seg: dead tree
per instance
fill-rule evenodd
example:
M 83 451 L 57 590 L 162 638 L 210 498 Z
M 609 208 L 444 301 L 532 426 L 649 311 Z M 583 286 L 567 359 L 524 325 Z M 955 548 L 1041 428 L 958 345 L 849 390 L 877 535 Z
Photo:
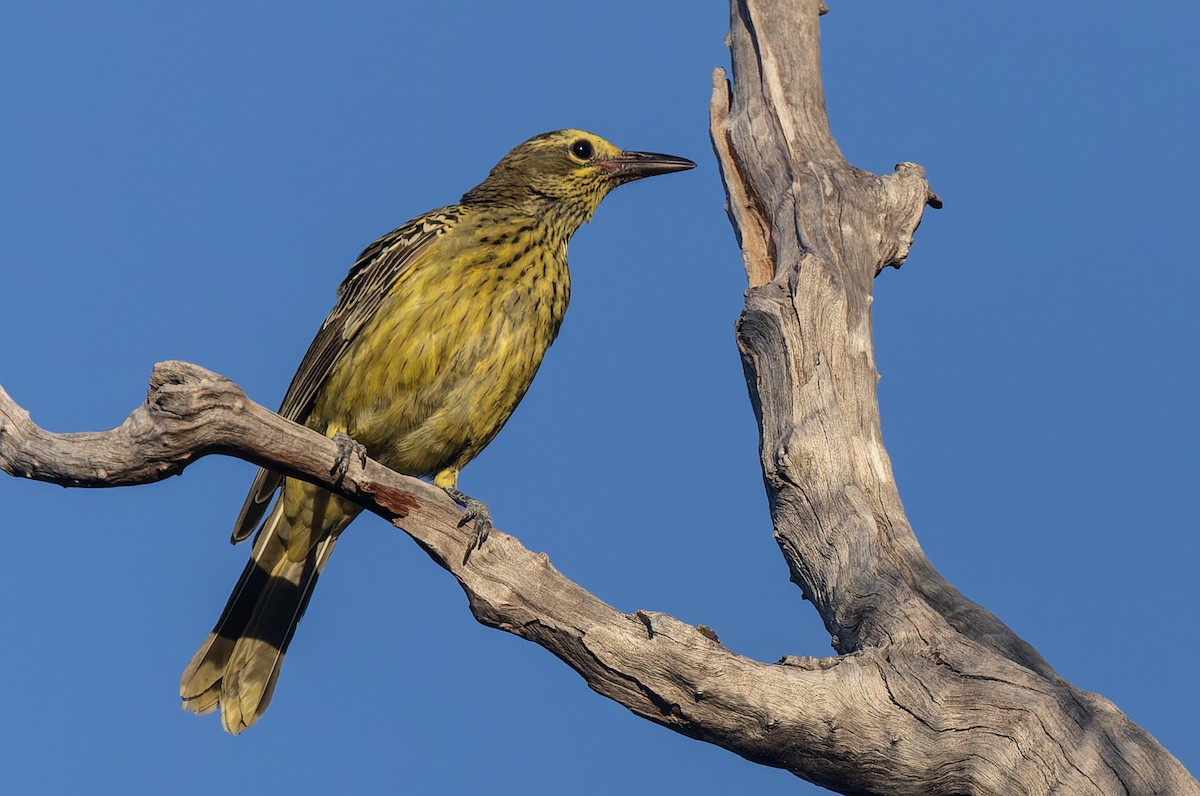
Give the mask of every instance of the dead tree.
M 477 620 L 540 644 L 581 674 L 593 689 L 658 724 L 847 794 L 1200 793 L 1182 765 L 1107 700 L 1074 687 L 991 613 L 962 596 L 926 559 L 904 515 L 880 432 L 870 310 L 873 279 L 885 268 L 903 263 L 925 206 L 940 204 L 917 165 L 904 163 L 882 178 L 847 165 L 830 134 L 819 71 L 818 0 L 732 0 L 732 88 L 720 69 L 714 77 L 711 126 L 750 286 L 736 337 L 761 435 L 761 460 L 775 534 L 794 580 L 821 615 L 838 655 L 761 663 L 732 653 L 710 632 L 656 612 L 621 613 L 562 576 L 547 560 L 499 531 L 468 565 L 461 564 L 469 533 L 457 528 L 458 510 L 440 490 L 367 461 L 335 480 L 336 444 L 251 402 L 235 384 L 195 366 L 171 361 L 155 367 L 147 400 L 118 428 L 102 433 L 52 434 L 41 429 L 0 389 L 0 466 L 10 474 L 73 486 L 125 486 L 162 480 L 209 453 L 232 455 L 323 485 L 400 526 L 461 583 Z

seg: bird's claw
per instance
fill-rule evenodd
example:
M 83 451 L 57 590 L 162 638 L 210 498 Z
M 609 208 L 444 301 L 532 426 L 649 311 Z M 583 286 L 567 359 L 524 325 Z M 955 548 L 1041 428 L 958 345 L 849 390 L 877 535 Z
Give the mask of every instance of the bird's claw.
M 467 563 L 473 551 L 480 549 L 486 541 L 493 525 L 489 508 L 485 503 L 469 496 L 454 488 L 444 488 L 448 495 L 460 506 L 464 508 L 464 512 L 457 525 L 460 529 L 473 522 L 472 535 L 464 554 L 463 565 Z
M 338 449 L 338 457 L 330 473 L 339 484 L 348 473 L 352 458 L 357 458 L 361 466 L 365 467 L 368 458 L 366 448 L 343 431 L 338 431 L 332 438 Z

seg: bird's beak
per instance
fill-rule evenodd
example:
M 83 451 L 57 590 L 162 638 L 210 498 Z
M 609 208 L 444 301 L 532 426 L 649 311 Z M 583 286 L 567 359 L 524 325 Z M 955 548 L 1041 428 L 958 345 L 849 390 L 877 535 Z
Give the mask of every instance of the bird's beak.
M 619 182 L 627 182 L 651 176 L 690 169 L 696 165 L 693 161 L 683 158 L 664 154 L 632 151 L 625 151 L 614 157 L 598 161 L 597 165 Z

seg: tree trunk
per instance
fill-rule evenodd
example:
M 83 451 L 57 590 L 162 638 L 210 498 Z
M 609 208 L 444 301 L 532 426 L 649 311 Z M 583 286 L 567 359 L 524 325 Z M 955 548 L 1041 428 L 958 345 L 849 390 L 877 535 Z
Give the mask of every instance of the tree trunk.
M 848 165 L 831 136 L 820 80 L 818 16 L 826 10 L 821 0 L 733 0 L 731 18 L 732 92 L 720 73 L 713 82 L 712 133 L 725 178 L 730 216 L 741 243 L 750 287 L 737 339 L 760 428 L 762 466 L 777 539 L 795 581 L 818 609 L 843 665 L 853 660 L 864 676 L 863 704 L 828 727 L 831 755 L 852 766 L 812 779 L 847 793 L 1192 793 L 1198 786 L 1174 758 L 1106 700 L 1064 682 L 1038 653 L 986 610 L 965 598 L 931 566 L 907 521 L 881 439 L 870 318 L 873 280 L 885 267 L 902 265 L 925 206 L 941 207 L 916 164 L 901 163 L 893 174 L 879 178 Z
M 776 535 L 794 580 L 819 611 L 839 655 L 761 663 L 729 652 L 711 632 L 658 613 L 623 614 L 563 577 L 547 560 L 498 530 L 466 566 L 462 554 L 471 534 L 457 527 L 458 511 L 441 490 L 368 461 L 335 478 L 336 444 L 253 403 L 231 382 L 193 365 L 165 362 L 155 368 L 148 399 L 118 428 L 104 433 L 52 434 L 41 429 L 0 388 L 0 467 L 11 474 L 73 486 L 123 486 L 162 480 L 208 453 L 235 455 L 327 487 L 403 527 L 463 588 L 479 621 L 539 643 L 581 674 L 593 689 L 658 724 L 838 791 L 853 794 L 1200 793 L 1200 787 L 1167 751 L 1103 698 L 1074 688 L 999 620 L 964 597 L 931 567 L 906 520 L 880 434 L 870 316 L 872 281 L 886 266 L 900 267 L 926 205 L 939 206 L 918 165 L 901 164 L 892 175 L 877 177 L 847 165 L 829 133 L 819 70 L 818 0 L 733 0 L 732 26 L 733 92 L 720 69 L 714 79 L 711 131 L 726 182 L 731 218 L 741 243 L 750 286 L 737 337 L 761 434 L 762 467 Z

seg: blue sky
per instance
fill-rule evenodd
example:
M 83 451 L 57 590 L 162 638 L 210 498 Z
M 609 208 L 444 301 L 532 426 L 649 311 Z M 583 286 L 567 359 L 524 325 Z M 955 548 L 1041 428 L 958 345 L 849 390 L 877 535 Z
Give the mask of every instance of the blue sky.
M 692 157 L 698 169 L 621 188 L 572 243 L 573 306 L 532 390 L 498 440 L 463 473 L 461 487 L 489 502 L 499 525 L 617 608 L 659 610 L 714 628 L 731 649 L 765 660 L 832 652 L 817 617 L 793 585 L 773 542 L 757 463 L 756 432 L 732 335 L 745 282 L 706 128 L 711 69 L 727 62 L 723 3 L 612 1 L 599 6 L 556 3 L 8 3 L 0 7 L 0 162 L 1 384 L 46 428 L 71 432 L 116 426 L 140 400 L 153 362 L 186 358 L 237 380 L 256 400 L 274 407 L 354 256 L 375 237 L 474 186 L 512 145 L 543 130 L 582 126 L 625 146 Z M 884 433 L 911 522 L 934 564 L 963 591 L 1006 621 L 1076 685 L 1105 695 L 1198 771 L 1195 570 L 1200 551 L 1194 507 L 1196 356 L 1194 233 L 1198 7 L 1175 1 L 1135 14 L 1126 2 L 1055 3 L 1028 14 L 1005 5 L 837 2 L 823 21 L 825 85 L 834 134 L 851 163 L 879 174 L 903 159 L 923 163 L 946 208 L 926 215 L 907 265 L 876 280 L 875 327 Z M 545 650 L 475 623 L 456 584 L 386 522 L 363 517 L 342 540 L 295 640 L 267 717 L 238 739 L 177 708 L 178 674 L 215 619 L 249 552 L 225 541 L 254 469 L 234 459 L 207 458 L 167 484 L 92 492 L 0 479 L 6 553 L 0 785 L 7 792 L 210 793 L 214 779 L 247 792 L 644 793 L 823 792 L 641 720 L 596 695 Z

